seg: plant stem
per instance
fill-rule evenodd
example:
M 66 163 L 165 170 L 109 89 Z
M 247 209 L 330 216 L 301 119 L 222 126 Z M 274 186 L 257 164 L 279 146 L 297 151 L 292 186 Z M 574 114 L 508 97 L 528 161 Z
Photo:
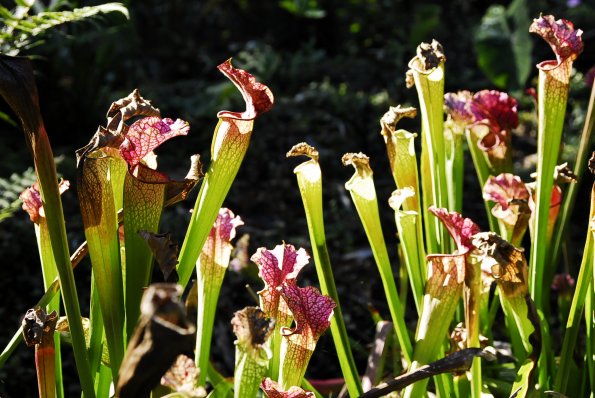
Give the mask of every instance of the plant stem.
M 551 264 L 557 264 L 560 254 L 561 249 L 572 212 L 576 202 L 576 197 L 586 166 L 586 162 L 589 151 L 592 134 L 595 123 L 595 83 L 592 87 L 585 121 L 582 131 L 579 147 L 573 172 L 577 177 L 576 183 L 570 185 L 564 196 L 562 204 L 557 220 L 556 227 L 553 234 L 551 242 L 552 242 L 550 258 Z M 550 272 L 546 276 L 546 281 L 552 280 L 554 270 L 550 268 Z M 549 296 L 549 290 L 545 290 L 546 300 Z
M 304 378 L 302 379 L 302 383 L 301 385 L 303 389 L 311 392 L 314 393 L 315 397 L 316 398 L 324 398 L 321 393 L 317 391 L 306 378 Z
M 44 217 L 40 217 L 39 224 L 35 224 L 35 228 L 42 269 L 44 287 L 45 291 L 58 276 L 57 270 L 51 246 L 49 233 L 47 227 L 47 223 Z M 62 366 L 60 344 L 59 334 L 53 334 L 54 346 L 53 346 L 55 362 L 54 372 L 55 378 L 56 395 L 60 398 L 64 396 L 63 382 L 62 377 Z M 51 300 L 46 309 L 47 314 L 55 310 L 59 317 L 60 306 L 60 296 L 58 295 Z
M 412 59 L 409 64 L 414 80 L 419 99 L 422 124 L 422 185 L 425 188 L 431 185 L 431 202 L 424 202 L 424 209 L 432 205 L 442 208 L 449 208 L 448 190 L 446 168 L 446 153 L 444 139 L 444 123 L 443 116 L 444 94 L 444 59 L 432 68 L 426 68 L 419 56 Z M 435 231 L 434 235 L 438 247 L 438 251 L 427 250 L 432 253 L 450 253 L 450 242 L 447 232 L 438 219 L 425 218 L 427 224 L 432 224 Z M 431 184 L 423 181 L 429 177 Z
M 343 164 L 353 164 L 356 170 L 352 178 L 344 186 L 349 190 L 372 249 L 373 255 L 380 274 L 392 319 L 402 352 L 407 364 L 411 363 L 413 351 L 404 319 L 405 315 L 401 305 L 382 230 L 378 208 L 377 198 L 372 175 L 372 171 L 369 165 L 369 159 L 364 154 L 346 154 L 343 158 Z
M 568 78 L 571 65 L 563 64 L 559 67 L 549 70 L 539 69 L 538 101 L 538 113 L 539 119 L 538 132 L 537 173 L 534 217 L 534 238 L 531 245 L 530 266 L 530 281 L 529 285 L 531 296 L 536 305 L 538 312 L 546 308 L 543 291 L 548 288 L 551 281 L 545 279 L 545 275 L 551 274 L 550 268 L 555 266 L 547 257 L 550 252 L 547 232 L 551 198 L 554 181 L 554 171 L 557 163 L 564 122 L 568 93 Z M 545 381 L 551 364 L 539 367 L 539 376 L 540 382 Z M 547 364 L 547 350 L 542 350 L 540 361 L 542 365 Z M 546 336 L 546 330 L 541 329 L 542 336 Z
M 595 230 L 593 230 L 592 220 L 595 215 L 595 184 L 591 193 L 591 206 L 589 216 L 590 223 L 584 248 L 583 256 L 574 294 L 572 300 L 571 308 L 569 313 L 560 358 L 560 364 L 557 371 L 554 384 L 555 390 L 566 394 L 575 345 L 578 335 L 583 309 L 588 298 L 592 298 L 593 293 L 594 269 L 594 240 Z M 585 319 L 587 323 L 592 322 L 592 312 L 585 313 Z M 589 377 L 592 378 L 592 367 L 589 367 Z M 593 344 L 589 341 L 587 347 Z
M 62 289 L 62 295 L 66 316 L 68 320 L 71 335 L 74 354 L 79 378 L 84 395 L 88 398 L 94 398 L 93 380 L 90 371 L 77 292 L 71 265 L 61 201 L 57 181 L 57 177 L 53 155 L 45 129 L 41 126 L 42 133 L 38 134 L 34 156 L 36 170 L 44 202 L 44 208 L 52 247 Z
M 215 280 L 204 278 L 199 271 L 197 275 L 198 306 L 197 311 L 197 330 L 198 334 L 196 340 L 195 361 L 201 370 L 199 378 L 199 386 L 204 386 L 207 378 L 207 372 L 203 372 L 202 369 L 207 369 L 209 361 L 212 336 L 218 298 L 223 278 L 219 280 Z
M 447 154 L 445 163 L 448 194 L 448 202 L 450 210 L 462 213 L 463 201 L 464 162 L 463 145 L 462 146 L 463 134 L 453 130 L 451 130 L 450 136 L 446 143 Z
M 89 358 L 92 374 L 97 385 L 97 377 L 96 373 L 100 371 L 102 352 L 105 333 L 104 332 L 104 326 L 97 289 L 93 272 L 91 273 L 91 292 L 90 313 L 89 317 L 90 325 L 89 352 Z
M 567 390 L 568 382 L 570 378 L 571 365 L 573 362 L 573 355 L 578 336 L 581 321 L 586 297 L 590 292 L 591 280 L 593 277 L 593 234 L 589 232 L 586 239 L 583 256 L 570 311 L 569 313 L 561 351 L 559 364 L 555 378 L 554 387 L 555 391 L 565 394 Z M 591 216 L 594 210 L 592 201 Z
M 316 152 L 310 161 L 304 162 L 293 170 L 296 174 L 306 216 L 310 239 L 312 243 L 313 256 L 322 293 L 332 298 L 336 304 L 330 327 L 342 372 L 346 382 L 350 396 L 357 397 L 363 393 L 361 384 L 350 346 L 338 295 L 334 280 L 330 259 L 327 248 L 324 226 L 322 199 L 322 180 L 320 167 L 317 160 L 318 155 L 316 150 L 308 146 L 308 149 Z M 306 151 L 292 151 L 288 152 L 288 156 L 304 155 L 311 156 Z
M 595 365 L 593 359 L 593 354 L 595 347 L 595 337 L 593 333 L 593 327 L 594 315 L 593 311 L 594 289 L 594 278 L 590 282 L 588 291 L 585 302 L 585 308 L 586 352 L 586 360 L 590 384 L 592 388 L 595 386 Z
M 282 336 L 280 332 L 280 327 L 276 324 L 273 332 L 271 338 L 271 347 L 272 355 L 271 359 L 269 363 L 269 371 L 271 379 L 278 380 L 280 368 L 281 358 L 281 350 Z
M 550 282 L 543 279 L 547 269 L 552 265 L 547 258 L 549 251 L 549 243 L 547 239 L 547 228 L 555 167 L 557 163 L 561 140 L 568 94 L 568 82 L 559 79 L 558 72 L 540 70 L 539 75 L 538 100 L 538 114 L 539 118 L 538 133 L 537 172 L 534 219 L 534 238 L 531 246 L 530 265 L 530 288 L 531 296 L 539 309 L 543 308 L 543 296 L 544 285 Z
M 467 137 L 468 148 L 471 155 L 479 183 L 479 185 L 482 189 L 490 176 L 490 169 L 485 157 L 485 153 L 478 147 L 477 143 L 479 139 L 476 133 L 473 129 L 467 129 L 466 137 Z M 484 203 L 489 224 L 490 230 L 496 233 L 501 233 L 497 219 L 493 215 L 491 211 L 493 205 L 491 205 L 489 201 L 484 201 Z
M 473 264 L 466 268 L 466 285 L 464 289 L 465 317 L 465 324 L 467 332 L 467 348 L 480 348 L 480 311 L 481 289 L 482 286 L 480 264 Z M 476 398 L 480 398 L 482 390 L 482 380 L 481 363 L 480 358 L 474 358 L 471 367 L 471 397 Z
M 412 189 L 405 188 L 394 191 L 389 200 L 389 204 L 395 212 L 395 220 L 403 251 L 404 261 L 409 277 L 414 300 L 418 314 L 421 315 L 425 281 L 427 277 L 423 240 L 418 239 L 419 225 L 420 221 L 418 212 L 412 211 L 400 210 L 401 204 L 405 204 L 404 197 L 415 194 Z

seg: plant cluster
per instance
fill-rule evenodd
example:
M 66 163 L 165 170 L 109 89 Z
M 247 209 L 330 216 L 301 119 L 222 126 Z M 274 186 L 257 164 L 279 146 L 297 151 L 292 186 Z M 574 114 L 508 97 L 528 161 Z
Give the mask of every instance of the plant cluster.
M 364 153 L 346 153 L 342 164 L 356 168 L 353 177 L 345 184 L 365 230 L 382 283 L 391 318 L 388 322 L 375 315 L 379 333 L 363 380 L 355 364 L 330 261 L 323 214 L 322 175 L 317 149 L 305 143 L 296 144 L 286 155 L 310 158 L 294 169 L 305 212 L 313 258 L 320 288 L 298 286 L 297 277 L 310 258 L 305 250 L 284 242 L 273 249 L 259 248 L 251 257 L 265 286 L 258 292 L 260 307 L 247 307 L 235 314 L 231 325 L 236 336 L 234 381 L 224 378 L 210 363 L 214 321 L 222 283 L 231 259 L 233 238 L 244 221 L 222 206 L 250 144 L 256 118 L 274 105 L 272 90 L 227 60 L 217 67 L 241 92 L 247 108 L 243 112 L 220 111 L 212 140 L 209 166 L 204 174 L 198 154 L 190 158 L 187 177 L 176 181 L 157 169 L 156 148 L 171 138 L 189 134 L 189 123 L 166 117 L 137 90 L 110 105 L 105 126 L 100 126 L 87 145 L 77 151 L 77 186 L 86 242 L 70 255 L 60 194 L 69 187 L 68 181 L 58 181 L 52 151 L 39 108 L 37 91 L 29 60 L 3 55 L 0 59 L 0 92 L 20 120 L 33 158 L 38 181 L 20 195 L 35 227 L 46 293 L 24 319 L 23 324 L 0 356 L 1 367 L 22 339 L 35 349 L 39 391 L 41 397 L 63 397 L 61 344 L 66 335 L 72 345 L 83 395 L 130 397 L 154 396 L 185 397 L 253 397 L 263 393 L 269 397 L 321 397 L 320 386 L 310 384 L 304 376 L 319 337 L 329 328 L 343 375 L 344 391 L 350 396 L 379 397 L 399 390 L 404 397 L 425 396 L 430 388 L 440 397 L 529 396 L 548 392 L 581 397 L 595 386 L 593 323 L 593 226 L 589 226 L 575 294 L 559 294 L 566 328 L 560 353 L 551 338 L 550 286 L 554 280 L 560 292 L 572 284 L 568 276 L 555 277 L 563 240 L 577 192 L 575 183 L 584 173 L 593 120 L 594 88 L 574 169 L 558 164 L 573 60 L 583 51 L 581 32 L 568 21 L 545 15 L 534 20 L 529 29 L 549 43 L 557 59 L 540 63 L 535 101 L 538 115 L 538 148 L 535 181 L 526 183 L 513 173 L 512 131 L 518 124 L 518 102 L 506 93 L 493 90 L 444 92 L 446 56 L 440 42 L 420 43 L 405 75 L 408 87 L 415 87 L 419 100 L 421 153 L 415 151 L 417 134 L 396 127 L 403 118 L 417 117 L 416 108 L 391 107 L 379 123 L 396 189 L 389 199 L 400 241 L 401 282 L 398 288 L 381 226 L 378 200 L 369 158 Z M 465 198 L 463 160 L 465 145 L 470 153 L 483 194 L 490 230 L 484 231 L 472 220 L 461 215 Z M 163 209 L 184 199 L 202 181 L 181 249 L 160 228 Z M 88 254 L 93 268 L 89 317 L 83 317 L 72 269 Z M 492 332 L 500 308 L 507 326 L 508 351 Z M 404 321 L 408 298 L 413 300 L 418 321 L 414 332 Z M 576 346 L 582 317 L 586 320 L 585 351 Z M 158 264 L 166 283 L 150 284 L 154 261 Z M 571 372 L 577 373 L 580 383 L 568 383 Z M 522 246 L 526 241 L 530 248 L 528 260 Z M 595 217 L 594 192 L 590 217 Z M 60 300 L 66 315 L 60 318 Z M 188 286 L 187 300 L 180 299 Z M 197 278 L 189 288 L 194 271 Z

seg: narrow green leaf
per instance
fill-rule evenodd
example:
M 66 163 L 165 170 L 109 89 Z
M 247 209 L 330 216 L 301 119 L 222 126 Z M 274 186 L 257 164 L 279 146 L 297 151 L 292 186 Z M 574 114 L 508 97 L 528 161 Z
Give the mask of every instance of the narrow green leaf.
M 595 214 L 595 185 L 591 193 L 590 224 L 584 247 L 583 255 L 574 295 L 573 295 L 571 307 L 566 326 L 560 357 L 560 363 L 555 377 L 554 388 L 557 392 L 566 393 L 568 390 L 568 384 L 574 355 L 574 351 L 578 337 L 580 325 L 583 315 L 583 310 L 586 298 L 592 288 L 593 268 L 593 248 L 594 244 L 592 219 Z
M 384 290 L 401 349 L 406 362 L 411 363 L 413 351 L 405 321 L 404 310 L 401 305 L 386 245 L 382 231 L 375 188 L 368 157 L 362 153 L 356 154 L 349 153 L 343 156 L 342 161 L 344 165 L 353 165 L 356 171 L 349 181 L 344 185 L 350 193 L 367 236 L 382 280 Z
M 418 314 L 421 314 L 425 283 L 427 277 L 426 270 L 425 253 L 423 247 L 423 242 L 417 239 L 418 226 L 420 222 L 418 213 L 414 211 L 401 210 L 401 207 L 406 198 L 415 195 L 415 191 L 408 186 L 393 192 L 389 200 L 389 204 L 395 212 L 395 220 L 399 236 L 403 250 L 404 262 L 407 269 L 415 303 Z
M 61 200 L 59 194 L 55 164 L 48 137 L 43 124 L 39 107 L 38 96 L 31 65 L 27 59 L 0 55 L 0 93 L 18 116 L 23 126 L 27 145 L 32 153 L 44 203 L 50 239 L 63 291 L 63 300 L 66 314 L 72 326 L 73 346 L 75 359 L 83 392 L 89 398 L 94 397 L 93 385 L 88 360 L 77 294 L 71 265 Z
M 305 155 L 312 158 L 293 169 L 297 179 L 305 211 L 315 265 L 322 293 L 332 298 L 336 304 L 330 327 L 342 372 L 350 395 L 359 396 L 362 392 L 361 384 L 349 342 L 332 271 L 330 259 L 327 247 L 324 226 L 322 199 L 322 175 L 318 160 L 318 150 L 304 143 L 295 145 L 286 156 L 298 156 Z

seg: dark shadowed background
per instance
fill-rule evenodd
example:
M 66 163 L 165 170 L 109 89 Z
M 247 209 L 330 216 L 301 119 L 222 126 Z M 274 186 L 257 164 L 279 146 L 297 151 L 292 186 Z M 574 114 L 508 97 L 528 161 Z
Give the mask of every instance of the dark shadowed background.
M 43 43 L 20 54 L 34 56 L 42 109 L 55 154 L 60 157 L 58 172 L 74 182 L 74 150 L 86 144 L 99 125 L 105 124 L 105 115 L 110 103 L 137 88 L 160 109 L 164 117 L 181 118 L 190 122 L 190 134 L 166 143 L 158 150 L 160 169 L 180 178 L 187 170 L 190 155 L 198 152 L 208 165 L 210 144 L 218 110 L 243 110 L 241 94 L 215 68 L 231 56 L 235 66 L 246 69 L 271 88 L 275 96 L 275 107 L 256 121 L 251 146 L 225 204 L 245 221 L 238 235 L 250 234 L 250 255 L 260 246 L 271 248 L 283 241 L 309 249 L 308 234 L 293 169 L 301 161 L 284 157 L 291 146 L 303 140 L 319 148 L 324 176 L 325 216 L 329 248 L 342 305 L 359 369 L 362 373 L 375 328 L 367 305 L 375 306 L 385 318 L 388 314 L 379 279 L 364 233 L 344 185 L 353 172 L 339 163 L 343 153 L 362 151 L 371 157 L 386 240 L 397 269 L 394 214 L 386 203 L 394 187 L 377 121 L 389 107 L 399 104 L 417 106 L 416 92 L 405 88 L 406 65 L 420 42 L 436 39 L 442 43 L 446 56 L 446 91 L 493 89 L 508 90 L 519 100 L 522 124 L 513 139 L 517 172 L 526 178 L 532 170 L 531 156 L 535 151 L 534 108 L 524 89 L 535 86 L 536 62 L 553 57 L 550 48 L 540 39 L 527 34 L 531 20 L 541 12 L 572 20 L 584 33 L 585 51 L 577 61 L 567 116 L 564 156 L 572 161 L 585 110 L 588 93 L 584 76 L 595 63 L 595 5 L 593 1 L 485 1 L 295 0 L 220 0 L 194 1 L 132 0 L 125 2 L 130 12 L 130 21 L 115 13 L 87 22 L 64 25 L 43 36 Z M 21 211 L 0 223 L 0 347 L 4 346 L 15 331 L 24 313 L 44 293 L 33 228 L 26 214 Z M 216 366 L 228 377 L 233 371 L 233 338 L 229 321 L 234 311 L 255 303 L 244 287 L 248 283 L 255 292 L 262 287 L 253 265 L 240 272 L 228 272 L 221 295 L 213 351 Z M 0 397 L 33 397 L 37 392 L 33 352 L 21 346 L 0 372 Z M 0 120 L 0 179 L 22 172 L 33 164 L 20 129 Z M 324 335 L 306 377 L 317 379 L 340 377 L 330 334 Z M 487 229 L 480 192 L 469 158 L 463 212 Z M 189 200 L 165 211 L 161 231 L 170 231 L 181 244 L 196 193 Z M 76 196 L 75 185 L 63 196 L 70 247 L 75 248 L 84 240 Z M 585 231 L 589 177 L 584 180 L 576 211 L 576 232 Z M 75 272 L 82 305 L 88 304 L 90 266 L 87 260 Z M 79 394 L 72 358 L 66 368 L 67 397 Z M 314 266 L 305 268 L 303 284 L 317 284 Z M 100 4 L 95 1 L 62 1 L 63 8 Z M 574 273 L 578 254 L 571 244 L 569 267 Z M 419 119 L 403 122 L 403 127 L 419 132 Z M 13 9 L 13 1 L 1 0 L 2 5 Z M 406 320 L 416 325 L 413 310 Z M 0 109 L 12 117 L 4 102 Z

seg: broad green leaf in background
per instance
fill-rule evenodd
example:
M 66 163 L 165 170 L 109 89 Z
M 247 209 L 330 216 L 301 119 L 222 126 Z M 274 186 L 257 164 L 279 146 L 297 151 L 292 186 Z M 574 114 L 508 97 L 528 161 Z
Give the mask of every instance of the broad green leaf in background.
M 515 0 L 507 8 L 501 5 L 494 5 L 489 7 L 474 35 L 474 44 L 478 66 L 495 86 L 502 89 L 518 89 L 523 88 L 531 70 L 531 60 L 532 44 L 526 28 L 531 22 L 525 0 Z M 505 62 L 501 60 L 510 60 Z

